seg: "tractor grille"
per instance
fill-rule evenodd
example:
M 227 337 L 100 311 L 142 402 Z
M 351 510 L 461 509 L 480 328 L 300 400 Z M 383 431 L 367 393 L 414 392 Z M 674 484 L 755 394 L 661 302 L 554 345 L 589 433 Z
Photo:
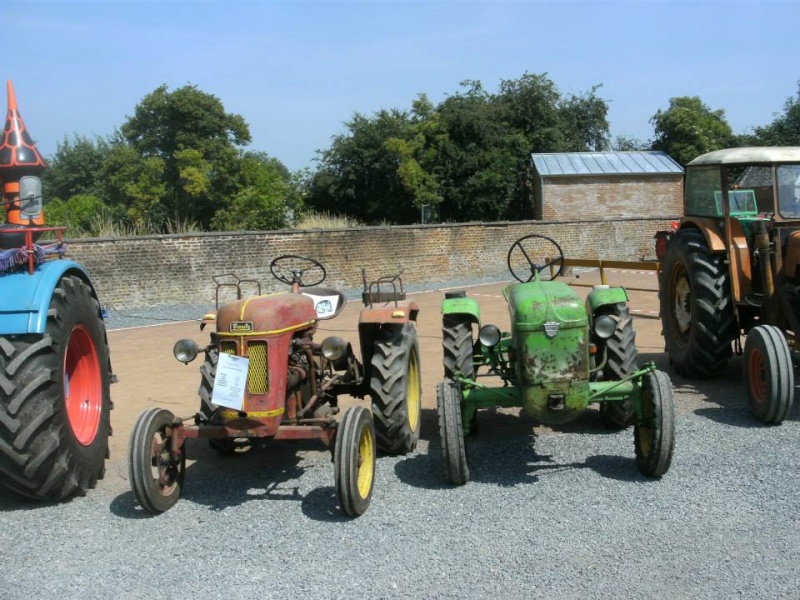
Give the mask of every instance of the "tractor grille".
M 237 345 L 235 341 L 224 341 L 220 343 L 221 348 L 221 352 L 226 354 L 233 355 L 237 355 Z
M 248 392 L 251 394 L 265 394 L 268 390 L 267 348 L 265 341 L 250 341 L 247 346 L 249 362 L 248 379 Z

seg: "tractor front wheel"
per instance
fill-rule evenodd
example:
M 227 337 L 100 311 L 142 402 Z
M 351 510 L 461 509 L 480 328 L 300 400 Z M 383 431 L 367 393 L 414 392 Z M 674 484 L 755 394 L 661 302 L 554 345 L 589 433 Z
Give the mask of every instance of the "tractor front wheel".
M 469 479 L 469 471 L 467 460 L 461 409 L 462 395 L 460 385 L 454 380 L 448 379 L 437 385 L 437 403 L 439 430 L 441 441 L 445 477 L 448 482 L 455 485 L 464 485 Z
M 400 326 L 388 326 L 381 329 L 377 335 L 371 360 L 371 380 L 370 384 L 372 405 L 378 448 L 383 452 L 394 455 L 405 454 L 414 450 L 419 438 L 421 422 L 421 374 L 418 344 L 415 325 L 410 322 Z
M 767 325 L 760 325 L 749 331 L 746 339 L 744 352 L 745 358 L 745 386 L 747 390 L 750 410 L 758 419 L 767 424 L 779 424 L 790 414 L 794 397 L 794 369 L 789 348 L 784 336 L 778 327 Z
M 63 275 L 55 288 L 50 302 L 44 335 L 0 336 L 0 481 L 11 490 L 31 498 L 56 501 L 95 487 L 97 480 L 104 476 L 104 463 L 108 455 L 108 438 L 110 434 L 110 389 L 111 375 L 107 340 L 98 302 L 87 283 L 75 275 Z
M 362 406 L 355 406 L 346 410 L 338 427 L 334 444 L 334 458 L 335 480 L 338 502 L 343 512 L 350 516 L 359 516 L 367 510 L 371 500 L 374 483 L 376 460 L 376 438 L 374 425 L 369 410 Z
M 166 409 L 151 408 L 141 414 L 135 423 L 131 435 L 128 458 L 130 479 L 133 492 L 143 508 L 153 513 L 163 513 L 177 502 L 182 489 L 185 471 L 185 446 L 181 447 L 180 458 L 176 460 L 172 455 L 172 441 L 171 437 L 174 419 L 174 415 Z
M 660 477 L 669 469 L 674 447 L 674 417 L 673 394 L 671 383 L 667 375 L 660 371 L 653 371 L 644 376 L 641 398 L 641 412 L 634 429 L 634 437 L 637 467 L 642 474 L 654 477 Z

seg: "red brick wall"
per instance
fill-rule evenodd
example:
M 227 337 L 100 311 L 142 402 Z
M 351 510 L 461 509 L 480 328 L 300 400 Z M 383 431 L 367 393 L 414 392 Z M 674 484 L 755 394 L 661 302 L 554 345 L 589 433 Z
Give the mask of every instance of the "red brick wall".
M 543 220 L 576 219 L 594 220 L 599 219 L 679 217 L 682 213 L 683 174 L 670 175 L 644 176 L 552 177 L 542 179 L 537 191 L 537 203 L 540 203 L 535 214 Z
M 430 288 L 448 282 L 508 278 L 506 258 L 509 247 L 518 238 L 531 233 L 539 233 L 553 238 L 561 245 L 567 257 L 633 260 L 654 258 L 653 235 L 659 229 L 668 229 L 670 218 L 659 217 L 650 219 L 621 219 L 610 221 L 578 221 L 491 223 L 472 223 L 444 225 L 373 227 L 343 230 L 329 230 L 213 233 L 70 241 L 68 257 L 85 265 L 94 281 L 102 303 L 120 308 L 165 304 L 213 304 L 216 297 L 212 275 L 234 272 L 241 278 L 259 280 L 264 293 L 286 288 L 271 277 L 268 266 L 271 260 L 283 253 L 314 257 L 325 265 L 329 275 L 324 285 L 349 292 L 361 292 L 362 268 L 372 277 L 404 271 L 403 279 L 408 289 Z

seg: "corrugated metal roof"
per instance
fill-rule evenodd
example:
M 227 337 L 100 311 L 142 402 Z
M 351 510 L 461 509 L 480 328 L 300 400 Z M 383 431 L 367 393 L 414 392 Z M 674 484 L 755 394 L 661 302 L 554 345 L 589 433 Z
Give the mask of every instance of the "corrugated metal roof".
M 532 160 L 536 172 L 542 177 L 620 174 L 624 175 L 659 174 L 683 174 L 683 168 L 667 154 L 662 151 L 637 151 L 635 152 L 591 152 L 569 153 L 538 153 L 532 154 Z

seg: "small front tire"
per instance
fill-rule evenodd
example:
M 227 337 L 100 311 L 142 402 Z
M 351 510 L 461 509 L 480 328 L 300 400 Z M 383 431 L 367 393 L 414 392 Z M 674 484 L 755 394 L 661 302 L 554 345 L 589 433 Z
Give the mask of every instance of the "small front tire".
M 467 462 L 461 406 L 462 396 L 460 385 L 452 379 L 447 379 L 437 386 L 437 404 L 439 427 L 442 449 L 445 477 L 448 482 L 455 485 L 463 485 L 469 481 L 469 470 Z
M 152 513 L 163 513 L 177 502 L 182 489 L 185 471 L 185 447 L 181 446 L 180 457 L 177 461 L 172 457 L 171 438 L 174 416 L 170 411 L 163 409 L 151 408 L 141 414 L 135 423 L 132 431 L 128 454 L 129 472 L 132 489 L 142 507 Z
M 637 467 L 644 476 L 659 477 L 668 471 L 671 462 L 674 446 L 674 413 L 672 385 L 667 375 L 660 371 L 653 371 L 644 376 L 641 397 L 641 412 L 634 429 L 634 436 Z
M 338 427 L 334 444 L 335 485 L 339 504 L 345 514 L 356 517 L 364 513 L 370 504 L 374 483 L 376 460 L 376 438 L 374 424 L 369 410 L 361 406 L 354 406 L 346 411 Z
M 754 416 L 766 424 L 779 424 L 790 414 L 794 398 L 794 369 L 789 348 L 785 338 L 780 329 L 770 325 L 760 325 L 749 331 L 745 343 L 745 362 L 744 375 L 750 409 Z

